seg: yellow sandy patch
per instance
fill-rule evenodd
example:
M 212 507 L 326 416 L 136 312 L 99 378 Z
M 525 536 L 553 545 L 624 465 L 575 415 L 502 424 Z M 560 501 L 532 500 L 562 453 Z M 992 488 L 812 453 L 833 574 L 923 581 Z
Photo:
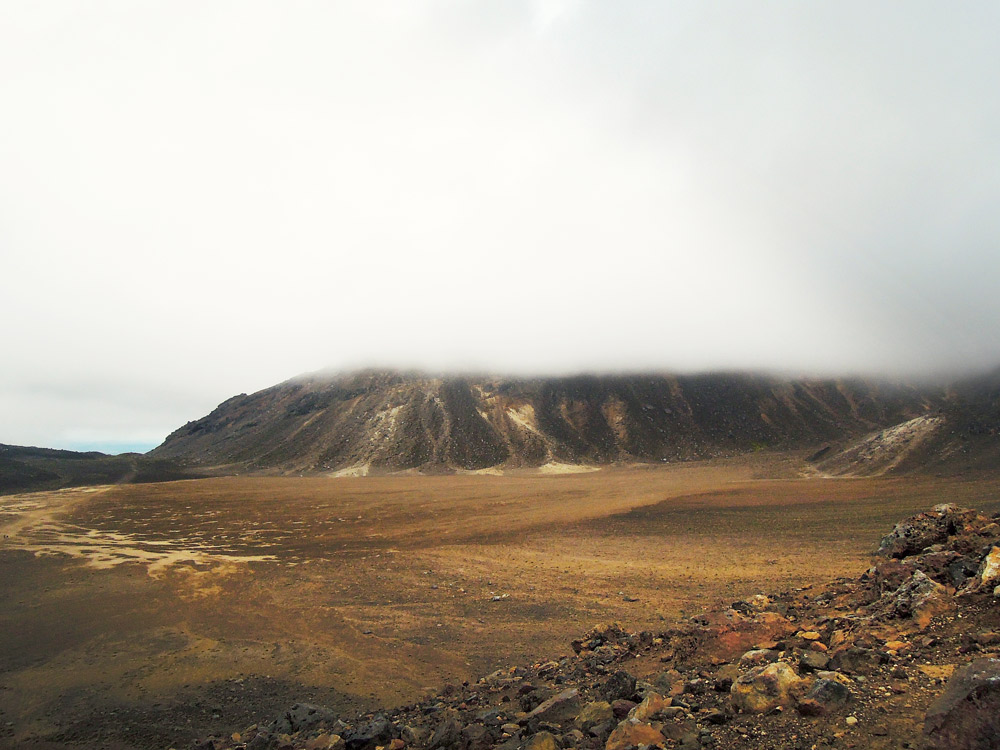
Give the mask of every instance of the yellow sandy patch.
M 557 462 L 548 462 L 538 468 L 538 472 L 542 474 L 571 474 L 595 472 L 600 470 L 599 467 L 586 465 L 569 464 Z

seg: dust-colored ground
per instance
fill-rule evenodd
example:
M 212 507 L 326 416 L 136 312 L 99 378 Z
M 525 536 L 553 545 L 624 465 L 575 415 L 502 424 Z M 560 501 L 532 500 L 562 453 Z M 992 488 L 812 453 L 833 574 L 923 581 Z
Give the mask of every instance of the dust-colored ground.
M 897 519 L 947 500 L 992 511 L 1000 508 L 997 480 L 796 478 L 793 459 L 761 459 L 554 475 L 326 478 L 226 478 L 0 497 L 0 746 L 169 747 L 272 715 L 295 700 L 313 700 L 345 711 L 409 701 L 447 682 L 474 678 L 503 666 L 568 652 L 568 642 L 599 621 L 619 620 L 635 631 L 745 595 L 856 574 L 868 565 L 868 552 Z

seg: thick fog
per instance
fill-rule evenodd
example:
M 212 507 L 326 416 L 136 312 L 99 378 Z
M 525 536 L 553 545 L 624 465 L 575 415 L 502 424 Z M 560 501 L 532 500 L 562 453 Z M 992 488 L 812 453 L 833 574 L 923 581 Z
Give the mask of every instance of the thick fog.
M 939 374 L 1000 364 L 1000 6 L 994 3 L 856 2 L 418 2 L 50 2 L 0 6 L 0 347 L 0 442 L 60 447 L 147 448 L 233 394 L 262 388 L 305 371 L 367 365 L 544 373 L 604 370 L 752 368 L 808 373 Z

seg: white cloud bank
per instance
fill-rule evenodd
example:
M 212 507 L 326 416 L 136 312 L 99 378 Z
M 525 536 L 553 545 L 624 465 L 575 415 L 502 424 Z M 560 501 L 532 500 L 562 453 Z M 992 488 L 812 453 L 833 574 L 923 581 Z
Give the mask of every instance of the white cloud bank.
M 86 2 L 52 2 L 0 7 L 0 343 L 0 442 L 58 445 L 149 444 L 236 392 L 256 390 L 303 371 L 374 364 L 532 372 L 614 369 L 778 368 L 792 371 L 918 373 L 990 365 L 1000 361 L 1000 48 L 995 43 L 1000 7 L 993 3 L 585 2 Z

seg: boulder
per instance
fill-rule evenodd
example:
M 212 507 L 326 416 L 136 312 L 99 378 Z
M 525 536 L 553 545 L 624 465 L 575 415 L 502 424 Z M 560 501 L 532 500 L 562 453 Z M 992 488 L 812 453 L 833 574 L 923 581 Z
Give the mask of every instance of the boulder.
M 625 720 L 616 727 L 609 737 L 605 745 L 605 750 L 626 750 L 631 747 L 636 747 L 644 745 L 654 747 L 665 747 L 666 739 L 660 731 L 649 724 L 634 722 L 630 720 Z
M 331 727 L 339 721 L 337 715 L 331 710 L 321 706 L 307 703 L 296 703 L 277 718 L 268 729 L 274 735 L 289 734 L 315 729 L 319 727 Z
M 535 734 L 526 741 L 523 745 L 523 750 L 559 750 L 559 745 L 554 735 L 546 731 L 542 731 Z
M 574 725 L 579 729 L 585 732 L 590 730 L 593 727 L 613 720 L 614 716 L 613 710 L 610 703 L 603 701 L 587 703 L 574 720 Z
M 975 558 L 960 554 L 951 549 L 923 555 L 919 558 L 919 568 L 932 579 L 938 582 L 949 586 L 958 587 L 974 576 L 978 567 L 978 557 Z
M 383 715 L 379 714 L 356 728 L 345 732 L 343 736 L 346 750 L 370 750 L 377 746 L 387 744 L 391 737 L 392 725 Z
M 615 718 L 621 720 L 626 718 L 633 708 L 637 705 L 634 701 L 622 699 L 613 701 L 611 704 Z
M 461 734 L 460 745 L 463 750 L 489 750 L 493 745 L 493 737 L 487 728 L 481 724 L 474 723 L 466 726 L 462 729 Z M 386 750 L 392 750 L 391 747 Z
M 872 582 L 879 596 L 896 590 L 908 580 L 917 569 L 914 563 L 891 559 L 880 561 L 867 571 L 863 579 Z
M 808 650 L 802 652 L 799 656 L 798 666 L 804 672 L 813 672 L 827 669 L 830 659 L 825 653 L 818 651 Z
M 943 513 L 935 510 L 928 513 L 921 513 L 896 524 L 891 532 L 882 539 L 876 552 L 878 556 L 900 559 L 919 552 L 934 544 L 942 542 L 947 539 L 947 532 L 943 522 Z
M 439 724 L 435 730 L 428 744 L 428 750 L 451 750 L 460 746 L 462 742 L 462 727 L 455 719 L 447 719 Z
M 832 670 L 866 676 L 870 676 L 876 673 L 882 664 L 888 661 L 888 656 L 876 650 L 857 647 L 849 647 L 834 654 L 829 663 Z
M 534 721 L 557 724 L 572 720 L 579 714 L 581 707 L 581 701 L 578 689 L 570 689 L 562 692 L 542 703 L 520 720 L 521 725 Z
M 648 693 L 641 703 L 634 707 L 629 713 L 628 718 L 640 722 L 650 722 L 663 719 L 663 710 L 672 706 L 672 699 L 664 697 L 656 693 Z
M 933 702 L 925 715 L 924 734 L 925 747 L 929 750 L 985 750 L 999 747 L 1000 739 L 1000 659 L 980 659 L 956 671 L 949 680 L 944 693 Z
M 802 680 L 793 669 L 783 662 L 777 662 L 766 666 L 754 668 L 734 682 L 730 691 L 733 704 L 738 711 L 750 713 L 761 713 L 781 705 L 791 705 L 793 701 L 792 691 Z
M 977 572 L 967 588 L 968 591 L 991 590 L 1000 584 L 1000 547 L 994 546 L 985 557 L 982 561 Z
M 635 695 L 636 685 L 636 678 L 627 672 L 619 670 L 609 676 L 602 686 L 601 691 L 604 696 L 609 702 L 621 699 L 630 699 Z
M 737 665 L 733 664 L 728 664 L 721 667 L 716 674 L 714 683 L 714 687 L 717 692 L 726 692 L 730 691 L 732 684 L 739 676 L 739 669 Z
M 822 716 L 834 712 L 846 704 L 851 696 L 849 688 L 841 681 L 834 679 L 818 678 L 804 696 L 797 701 L 796 707 L 801 714 L 809 716 Z
M 946 588 L 942 585 L 934 581 L 921 571 L 917 569 L 908 581 L 891 594 L 884 596 L 882 602 L 888 615 L 895 617 L 912 619 L 921 629 L 925 629 L 933 617 L 950 609 L 953 604 Z
M 942 504 L 934 507 L 931 511 L 918 514 L 897 524 L 891 532 L 883 538 L 876 553 L 880 556 L 901 559 L 921 552 L 934 545 L 947 542 L 949 537 L 976 533 L 988 523 L 989 519 L 980 516 L 974 510 L 959 508 L 952 504 Z

